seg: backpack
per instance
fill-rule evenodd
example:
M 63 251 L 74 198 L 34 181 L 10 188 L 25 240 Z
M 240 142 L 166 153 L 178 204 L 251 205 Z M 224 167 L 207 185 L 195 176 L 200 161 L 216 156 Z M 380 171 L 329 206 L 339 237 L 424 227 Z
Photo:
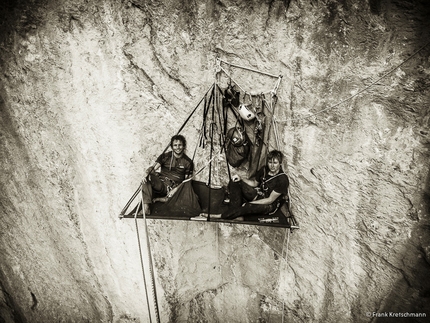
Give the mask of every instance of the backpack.
M 250 150 L 250 146 L 248 137 L 244 129 L 240 125 L 236 125 L 236 126 L 229 129 L 226 136 L 226 157 L 228 162 L 231 166 L 236 167 L 240 166 L 245 159 L 247 159 Z

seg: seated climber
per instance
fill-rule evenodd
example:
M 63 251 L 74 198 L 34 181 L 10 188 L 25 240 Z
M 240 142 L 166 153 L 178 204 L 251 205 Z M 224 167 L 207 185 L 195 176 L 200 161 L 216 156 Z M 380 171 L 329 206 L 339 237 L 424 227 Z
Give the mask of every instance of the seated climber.
M 230 206 L 228 210 L 221 214 L 211 214 L 211 218 L 234 219 L 239 219 L 239 217 L 245 217 L 251 215 L 263 215 L 272 213 L 276 211 L 282 201 L 288 193 L 289 180 L 287 175 L 283 171 L 282 166 L 283 154 L 279 151 L 273 150 L 268 153 L 267 160 L 267 165 L 262 167 L 256 174 L 255 179 L 242 179 L 237 175 L 233 176 L 228 186 L 230 194 Z M 204 220 L 208 215 L 203 213 L 196 217 L 191 220 Z
M 170 144 L 171 151 L 161 154 L 157 159 L 154 164 L 145 171 L 145 175 L 142 183 L 143 197 L 143 201 L 145 208 L 145 213 L 150 214 L 149 204 L 158 200 L 163 200 L 161 198 L 172 194 L 173 190 L 186 179 L 192 176 L 194 166 L 192 160 L 184 153 L 186 146 L 186 139 L 181 135 L 176 135 L 171 138 Z M 161 172 L 156 172 L 159 168 Z M 157 198 L 153 199 L 155 195 Z

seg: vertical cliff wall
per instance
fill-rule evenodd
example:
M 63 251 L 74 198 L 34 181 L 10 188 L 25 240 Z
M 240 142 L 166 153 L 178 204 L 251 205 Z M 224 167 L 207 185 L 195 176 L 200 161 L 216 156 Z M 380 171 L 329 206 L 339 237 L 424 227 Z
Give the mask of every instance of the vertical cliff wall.
M 149 237 L 151 241 L 162 322 L 377 322 L 376 313 L 393 312 L 430 313 L 428 276 L 430 271 L 429 204 L 430 34 L 430 11 L 425 1 L 397 1 L 391 0 L 345 1 L 87 1 L 6 1 L 1 9 L 0 40 L 0 183 L 0 318 L 6 322 L 149 322 L 136 233 L 137 228 L 133 220 L 119 219 L 118 214 L 140 182 L 144 169 L 156 158 L 214 80 L 216 58 L 283 76 L 276 115 L 282 149 L 287 158 L 293 208 L 302 228 L 288 237 L 286 229 L 223 224 L 149 220 Z M 252 91 L 271 90 L 273 79 L 230 68 L 231 75 Z

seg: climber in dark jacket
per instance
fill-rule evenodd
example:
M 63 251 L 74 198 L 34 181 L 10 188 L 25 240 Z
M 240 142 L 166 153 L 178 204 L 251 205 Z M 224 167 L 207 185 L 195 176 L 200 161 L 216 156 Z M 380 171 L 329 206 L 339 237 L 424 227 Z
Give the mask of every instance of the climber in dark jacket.
M 145 205 L 145 210 L 146 214 L 150 214 L 149 204 L 153 202 L 154 192 L 159 197 L 165 196 L 168 194 L 186 179 L 192 176 L 194 166 L 192 160 L 184 153 L 186 146 L 186 139 L 181 135 L 176 135 L 171 138 L 170 146 L 172 150 L 162 154 L 158 157 L 154 164 L 145 171 L 145 175 L 142 182 L 143 188 L 143 202 Z M 161 172 L 156 172 L 159 168 Z
M 255 179 L 242 179 L 237 175 L 233 176 L 229 184 L 230 200 L 230 206 L 228 210 L 221 214 L 211 214 L 212 218 L 232 219 L 236 219 L 240 217 L 245 217 L 249 215 L 260 215 L 269 214 L 275 211 L 279 205 L 279 203 L 288 193 L 289 180 L 287 175 L 283 172 L 282 165 L 283 155 L 280 151 L 274 150 L 268 153 L 267 160 L 267 165 L 261 168 L 256 174 Z M 203 217 L 207 217 L 207 214 L 202 214 L 192 220 L 198 220 Z

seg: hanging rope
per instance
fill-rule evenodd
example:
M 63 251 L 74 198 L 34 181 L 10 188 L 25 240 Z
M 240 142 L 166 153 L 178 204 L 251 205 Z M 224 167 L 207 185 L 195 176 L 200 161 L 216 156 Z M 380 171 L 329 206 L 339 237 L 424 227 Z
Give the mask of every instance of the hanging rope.
M 188 116 L 187 118 L 177 132 L 176 135 L 180 134 L 180 133 L 186 125 L 190 119 L 202 102 L 204 100 L 206 100 L 207 94 L 213 89 L 214 85 L 213 83 L 208 90 L 199 102 Z M 165 153 L 170 146 L 170 142 L 164 149 L 162 153 L 163 154 Z M 153 169 L 155 165 L 155 164 L 154 164 L 152 168 Z
M 289 228 L 286 229 L 286 235 L 285 233 L 284 239 L 281 257 L 282 257 L 282 259 L 285 259 L 285 264 L 285 268 L 287 268 L 288 262 L 288 258 L 287 260 L 288 254 L 289 241 L 291 229 Z M 284 315 L 285 301 L 282 301 L 282 323 L 284 322 Z M 285 258 L 284 257 L 284 253 L 285 241 L 286 239 L 286 249 Z M 281 270 L 281 268 L 279 267 L 279 273 Z M 278 279 L 278 285 L 279 283 L 279 277 Z M 280 262 L 280 267 L 282 262 Z
M 220 125 L 221 129 L 220 134 L 220 140 L 221 152 L 224 151 L 225 160 L 226 164 L 227 172 L 229 179 L 230 181 L 231 179 L 231 175 L 230 166 L 228 162 L 226 154 L 227 154 L 226 139 L 226 133 L 227 119 L 226 121 L 227 116 L 221 113 L 221 112 L 219 108 L 220 104 L 219 105 L 220 100 L 218 102 L 217 106 L 218 116 L 218 121 Z M 218 96 L 218 101 L 220 99 L 219 94 Z M 221 119 L 221 115 L 223 116 L 223 120 Z
M 276 149 L 279 150 L 280 150 L 280 141 L 279 141 L 277 125 L 274 119 L 274 116 L 272 119 L 273 128 L 275 137 L 276 145 Z
M 209 92 L 213 89 L 214 85 L 213 83 L 209 88 L 205 94 L 192 111 L 189 115 L 176 134 L 178 135 L 183 129 L 192 116 L 203 101 L 206 97 Z M 142 183 L 140 183 L 139 187 L 138 187 L 124 207 L 121 212 L 119 216 L 120 218 L 124 218 L 125 213 L 131 204 L 137 196 L 141 190 L 142 188 Z M 170 145 L 170 142 L 164 149 L 162 153 L 166 152 Z M 152 170 L 155 166 L 155 163 L 152 167 Z
M 273 130 L 275 134 L 276 145 L 275 149 L 279 149 L 280 146 L 278 136 L 276 132 L 277 131 L 277 127 L 274 121 L 274 117 L 275 109 L 277 98 L 277 92 L 283 77 L 282 75 L 275 75 L 257 70 L 255 69 L 239 65 L 229 63 L 220 59 L 217 59 L 217 69 L 225 73 L 231 82 L 235 83 L 240 89 L 245 94 L 249 92 L 244 89 L 237 81 L 233 79 L 231 75 L 221 66 L 220 61 L 231 66 L 254 72 L 258 73 L 272 77 L 277 78 L 277 80 L 273 88 L 269 91 L 264 92 L 263 90 L 260 95 L 264 98 L 264 94 L 270 94 L 271 98 L 270 99 L 270 106 L 266 101 L 266 104 L 262 103 L 271 114 L 271 120 L 269 123 L 269 128 L 267 134 L 270 135 L 271 129 L 273 125 Z M 274 147 L 270 143 L 264 141 L 266 148 L 266 155 L 270 146 Z M 265 99 L 262 100 L 265 101 Z
M 277 92 L 283 77 L 281 75 L 277 76 L 272 74 L 263 72 L 250 68 L 234 64 L 231 64 L 223 60 L 217 59 L 216 66 L 216 70 L 215 79 L 216 77 L 215 88 L 219 87 L 218 86 L 218 82 L 217 75 L 222 71 L 229 77 L 230 81 L 235 83 L 244 93 L 248 93 L 244 89 L 238 82 L 234 80 L 228 72 L 221 66 L 220 62 L 222 62 L 232 66 L 259 73 L 273 77 L 277 78 L 274 88 L 270 91 L 266 92 L 271 94 L 270 103 L 266 102 L 264 98 L 264 93 L 261 93 L 263 100 L 263 104 L 269 111 L 271 115 L 271 120 L 269 124 L 268 135 L 270 136 L 271 129 L 273 131 L 275 138 L 275 147 L 268 142 L 264 141 L 266 148 L 266 154 L 270 146 L 280 151 L 280 140 L 278 134 L 278 128 L 277 121 L 275 115 L 275 109 L 277 101 Z
M 240 88 L 242 92 L 247 93 L 247 91 L 235 80 L 231 76 L 221 65 L 220 62 L 222 62 L 232 66 L 240 68 L 254 72 L 278 78 L 272 90 L 264 92 L 261 92 L 261 95 L 268 94 L 270 93 L 271 97 L 270 102 L 270 108 L 267 103 L 266 106 L 271 114 L 271 120 L 270 124 L 274 129 L 276 144 L 278 150 L 280 146 L 278 136 L 276 132 L 277 131 L 277 127 L 274 121 L 275 119 L 274 112 L 276 104 L 277 92 L 283 77 L 282 75 L 277 76 L 269 73 L 264 72 L 243 66 L 229 63 L 220 59 L 217 59 L 217 69 L 224 72 L 229 78 L 232 81 Z M 270 144 L 266 144 L 266 152 L 268 151 Z M 270 127 L 269 130 L 270 133 Z
M 178 135 L 189 121 L 191 117 L 200 105 L 202 101 L 206 98 L 207 94 L 213 89 L 214 85 L 213 83 L 209 88 L 208 90 L 203 97 L 199 102 L 191 113 L 180 128 L 177 132 Z M 166 151 L 169 146 L 168 144 L 164 152 Z
M 150 244 L 147 226 L 147 223 L 145 205 L 143 202 L 143 189 L 141 190 L 142 198 L 141 202 L 142 207 L 144 223 L 145 235 L 145 240 L 148 258 L 148 265 L 151 283 L 151 288 L 153 300 L 153 304 L 154 306 L 153 311 L 155 314 L 156 323 L 160 323 L 160 318 L 158 302 L 154 272 L 154 269 L 152 259 L 152 253 L 150 248 Z M 137 222 L 137 210 L 140 208 L 137 208 L 135 215 L 136 230 L 138 238 L 140 255 L 141 255 L 141 262 L 143 275 L 146 276 L 145 274 L 144 265 L 141 246 L 140 243 L 140 239 Z M 148 301 L 148 305 L 151 322 L 152 322 L 151 316 L 152 316 L 151 310 Z M 147 290 L 146 278 L 144 277 L 145 289 L 146 294 Z
M 182 183 L 188 182 L 189 181 L 196 177 L 199 173 L 203 171 L 207 166 L 211 164 L 211 163 L 215 158 L 215 157 L 219 156 L 220 152 L 221 152 L 222 148 L 220 148 L 217 153 L 213 154 L 213 157 L 205 164 L 196 172 L 190 177 L 184 180 Z
M 249 93 L 249 91 L 247 91 L 233 78 L 232 77 L 223 67 L 220 67 L 221 71 L 223 71 L 229 79 L 231 79 L 240 89 L 243 93 Z M 265 91 L 260 92 L 263 94 L 275 93 L 273 92 L 277 91 L 277 87 L 278 81 L 275 85 L 274 89 L 269 90 Z M 279 76 L 280 80 L 282 77 L 283 76 Z
M 272 106 L 272 110 L 273 112 L 271 121 L 273 125 L 273 131 L 275 136 L 276 146 L 277 146 L 276 149 L 279 150 L 280 150 L 280 142 L 278 134 L 278 128 L 276 122 L 276 117 L 274 114 L 275 107 L 277 102 L 277 98 L 276 93 L 275 91 L 275 95 L 272 95 L 270 102 Z M 276 88 L 277 91 L 277 87 L 279 87 L 279 83 Z M 280 83 L 280 78 L 279 81 Z
M 229 77 L 229 80 L 230 78 L 233 82 L 234 83 L 243 91 L 241 92 L 245 92 L 243 93 L 247 92 L 242 88 L 240 84 L 234 80 L 228 72 L 222 67 L 219 68 Z
M 138 206 L 136 209 L 134 219 L 135 219 L 135 223 L 137 235 L 139 253 L 141 264 L 142 274 L 144 283 L 144 287 L 149 317 L 150 323 L 152 323 L 152 317 L 150 304 L 149 297 L 147 290 L 147 286 L 146 275 L 144 266 L 144 262 L 143 258 L 141 245 L 140 240 L 138 225 L 137 218 L 138 211 L 142 204 L 142 201 L 140 201 Z
M 121 211 L 119 217 L 122 218 L 125 214 L 125 213 L 131 204 L 140 192 L 140 191 L 142 187 L 142 183 L 141 183 L 137 190 L 136 190 L 132 196 Z
M 153 263 L 145 209 L 145 205 L 143 202 L 143 185 L 141 183 L 138 189 L 121 213 L 122 215 L 131 203 L 141 191 L 142 195 L 142 199 L 139 202 L 134 215 L 141 264 L 144 286 L 145 284 L 145 293 L 148 309 L 149 319 L 150 323 L 154 320 L 153 316 L 155 316 L 155 322 L 160 323 L 160 317 Z M 177 134 L 179 134 L 194 113 L 203 101 L 207 99 L 207 94 L 212 90 L 214 96 L 213 101 L 209 100 L 209 107 L 212 103 L 210 135 L 213 144 L 214 129 L 216 125 L 214 113 L 216 104 L 219 121 L 221 125 L 219 105 L 221 100 L 217 91 L 218 87 L 218 79 L 210 88 L 205 95 L 200 101 L 181 127 Z M 149 270 L 150 281 L 147 280 L 148 273 L 145 269 L 145 265 L 137 217 L 140 208 L 142 208 L 143 214 L 146 251 L 148 257 L 146 265 L 147 265 Z M 276 76 L 249 68 L 231 64 L 233 66 L 242 68 L 274 77 L 277 77 L 278 79 L 274 87 L 270 92 L 272 95 L 271 104 L 273 104 L 272 100 L 276 97 L 276 93 L 281 82 L 282 76 Z M 211 145 L 211 154 L 209 162 L 191 177 L 182 182 L 189 181 L 198 174 L 206 167 L 210 165 L 209 174 L 211 174 L 212 162 L 215 157 L 222 152 L 222 146 L 219 152 L 214 154 L 213 145 Z M 153 302 L 150 302 L 150 297 L 148 293 L 148 285 L 151 284 Z M 219 254 L 219 236 L 218 227 L 217 225 L 216 240 L 217 248 Z M 220 143 L 225 143 L 225 138 L 220 134 Z M 289 230 L 288 232 L 286 257 L 288 253 Z M 218 72 L 223 71 L 227 74 L 223 68 L 219 65 Z M 285 237 L 282 250 L 282 256 L 284 253 Z M 208 222 L 210 219 L 210 207 L 209 211 Z M 209 175 L 209 184 L 211 180 L 211 175 Z M 163 153 L 166 151 L 169 146 L 167 146 Z M 272 108 L 272 112 L 274 112 L 274 105 Z M 275 124 L 273 124 L 275 132 Z M 203 133 L 201 129 L 199 133 Z
M 430 44 L 430 41 L 416 51 L 410 56 L 402 62 L 384 74 L 375 81 L 373 82 L 369 85 L 360 90 L 356 93 L 339 102 L 338 103 L 321 110 L 312 114 L 311 115 L 299 118 L 293 118 L 285 120 L 279 121 L 276 122 L 280 122 L 284 123 L 290 121 L 297 121 L 307 119 L 334 108 L 352 99 L 362 93 L 366 91 L 381 80 L 389 75 L 399 68 L 416 55 L 423 49 L 428 45 Z
M 210 138 L 211 142 L 210 147 L 210 153 L 209 172 L 209 176 L 207 184 L 210 189 L 212 177 L 212 169 L 213 151 L 213 147 L 214 139 L 213 141 L 214 132 L 214 128 L 215 124 L 214 120 L 215 102 L 212 102 L 211 109 L 211 120 L 209 132 L 210 132 Z M 209 223 L 211 216 L 211 191 L 213 191 L 209 189 L 208 200 L 209 201 L 208 206 L 208 213 L 207 220 Z M 214 92 L 216 88 L 214 86 Z
M 243 66 L 230 63 L 226 61 L 222 60 L 218 58 L 217 61 L 227 64 L 231 66 L 247 70 L 251 71 L 265 75 L 276 78 L 277 78 L 281 77 L 279 75 L 275 75 L 265 72 L 261 71 L 248 67 Z

